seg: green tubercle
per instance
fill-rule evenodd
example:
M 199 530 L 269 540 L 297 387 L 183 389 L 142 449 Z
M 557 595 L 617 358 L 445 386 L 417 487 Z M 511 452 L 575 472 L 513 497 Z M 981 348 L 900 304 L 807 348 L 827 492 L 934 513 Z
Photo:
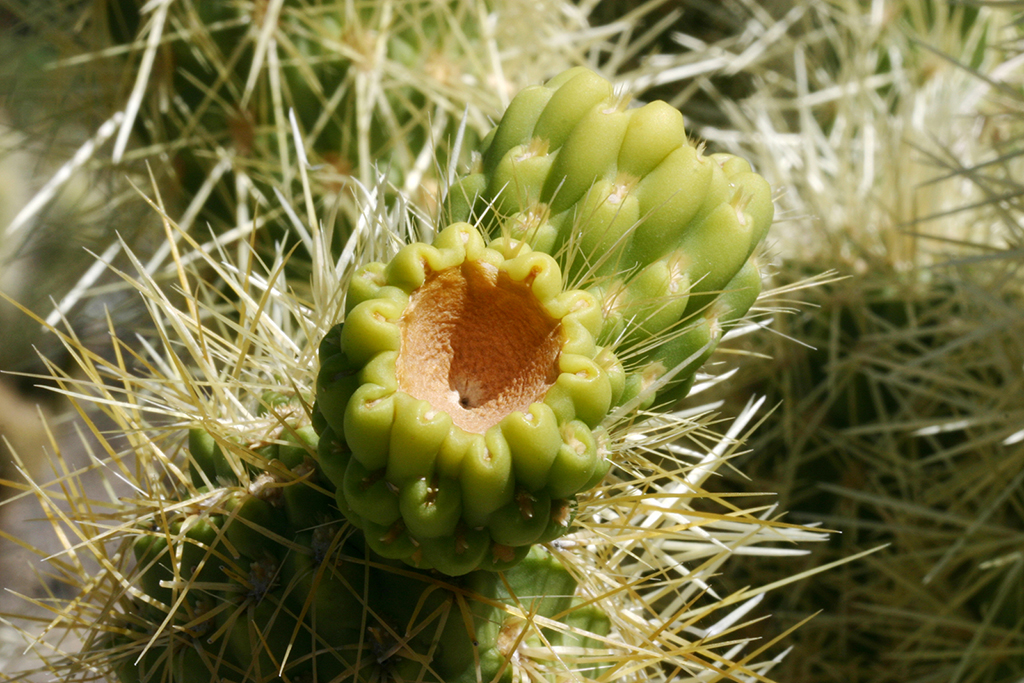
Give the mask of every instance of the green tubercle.
M 320 435 L 321 468 L 337 487 L 338 505 L 355 525 L 364 527 L 370 547 L 385 556 L 459 575 L 480 567 L 503 568 L 516 562 L 530 545 L 568 529 L 567 516 L 561 513 L 599 470 L 604 456 L 591 433 L 604 420 L 621 388 L 621 366 L 611 352 L 596 345 L 604 322 L 598 301 L 588 292 L 564 289 L 562 273 L 554 258 L 507 236 L 489 243 L 469 224 L 457 223 L 440 232 L 432 245 L 417 243 L 404 247 L 389 263 L 367 265 L 354 277 L 361 285 L 351 291 L 345 322 L 324 338 L 317 384 L 318 410 L 327 426 Z
M 428 666 L 411 659 L 398 663 L 405 681 L 443 681 L 447 683 L 472 683 L 480 681 L 511 683 L 527 676 L 519 664 L 520 657 L 529 659 L 528 651 L 545 652 L 555 644 L 579 649 L 559 653 L 575 671 L 585 666 L 590 674 L 596 675 L 609 666 L 608 658 L 597 653 L 608 647 L 598 639 L 610 632 L 610 619 L 600 609 L 584 604 L 577 595 L 577 582 L 561 563 L 545 549 L 535 546 L 522 556 L 520 563 L 500 574 L 482 571 L 472 572 L 448 584 L 439 584 L 429 576 L 416 573 L 389 576 L 385 591 L 378 595 L 374 606 L 382 617 L 414 634 L 409 648 L 434 655 Z M 544 681 L 563 680 L 559 675 L 539 670 L 530 672 L 531 680 Z M 433 619 L 427 615 L 446 612 L 446 619 Z

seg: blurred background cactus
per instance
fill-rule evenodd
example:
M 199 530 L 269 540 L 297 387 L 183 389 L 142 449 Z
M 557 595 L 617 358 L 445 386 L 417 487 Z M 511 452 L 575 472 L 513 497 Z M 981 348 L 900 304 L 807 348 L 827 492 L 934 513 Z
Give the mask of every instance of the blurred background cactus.
M 776 188 L 772 283 L 786 292 L 760 301 L 761 310 L 805 302 L 771 323 L 781 334 L 744 335 L 728 341 L 712 370 L 738 369 L 730 381 L 711 390 L 736 415 L 754 392 L 781 403 L 751 439 L 751 455 L 732 454 L 730 465 L 706 485 L 720 491 L 775 492 L 789 522 L 818 522 L 844 532 L 802 564 L 767 553 L 729 565 L 721 580 L 726 587 L 766 584 L 885 542 L 888 549 L 764 598 L 774 617 L 743 631 L 770 639 L 801 623 L 785 640 L 795 648 L 769 674 L 778 681 L 1017 681 L 1024 673 L 1024 608 L 1021 604 L 1024 361 L 1021 289 L 1020 44 L 1017 3 L 942 3 L 931 0 L 812 3 L 781 1 L 766 3 L 544 3 L 435 3 L 226 3 L 223 16 L 204 16 L 206 4 L 110 2 L 3 3 L 6 53 L 4 105 L 19 155 L 4 156 L 27 186 L 3 182 L 10 204 L 5 264 L 5 291 L 44 315 L 52 283 L 59 301 L 91 264 L 73 245 L 84 245 L 124 266 L 109 232 L 113 227 L 159 271 L 165 232 L 135 192 L 109 178 L 131 175 L 146 195 L 155 191 L 141 162 L 148 160 L 171 217 L 203 243 L 211 234 L 269 225 L 254 238 L 263 253 L 273 253 L 273 237 L 317 219 L 332 227 L 337 250 L 359 217 L 355 179 L 376 187 L 374 161 L 426 216 L 433 214 L 463 111 L 468 113 L 461 166 L 516 90 L 582 62 L 597 67 L 646 98 L 660 96 L 684 112 L 689 133 L 716 151 L 743 156 Z M 90 139 L 103 143 L 51 202 L 19 215 L 35 192 Z M 319 114 L 296 119 L 307 158 L 309 204 L 287 115 L 289 104 L 316 101 Z M 829 269 L 844 278 L 810 290 L 786 287 Z M 104 318 L 71 298 L 63 309 L 80 323 Z M 342 8 L 359 31 L 320 18 L 330 8 Z M 8 367 L 27 368 L 27 342 Z M 117 323 L 145 318 L 124 306 Z M 729 501 L 745 509 L 765 500 L 737 498 Z M 33 272 L 45 286 L 24 285 Z
M 696 129 L 712 143 L 755 159 L 761 173 L 783 191 L 778 200 L 777 248 L 785 254 L 779 284 L 830 268 L 846 277 L 802 295 L 816 307 L 778 320 L 783 337 L 750 337 L 775 362 L 763 366 L 748 363 L 730 387 L 764 392 L 782 402 L 755 440 L 754 457 L 741 468 L 751 480 L 730 479 L 727 486 L 776 491 L 795 520 L 821 519 L 842 532 L 832 543 L 833 557 L 882 541 L 891 545 L 861 565 L 848 565 L 779 598 L 779 625 L 825 610 L 796 635 L 803 657 L 788 658 L 777 676 L 794 681 L 1017 681 L 1023 673 L 1024 613 L 1020 611 L 1021 470 L 1020 407 L 1024 402 L 1021 294 L 1020 40 L 1017 2 L 998 7 L 907 1 L 793 6 L 773 15 L 751 9 L 732 18 L 748 31 L 702 46 L 706 54 L 693 54 L 695 72 L 708 67 L 690 90 L 717 107 L 692 109 L 710 124 Z M 738 74 L 733 59 L 716 67 L 714 55 L 750 57 Z M 755 570 L 783 575 L 793 569 L 768 563 Z M 745 87 L 743 102 L 727 96 Z

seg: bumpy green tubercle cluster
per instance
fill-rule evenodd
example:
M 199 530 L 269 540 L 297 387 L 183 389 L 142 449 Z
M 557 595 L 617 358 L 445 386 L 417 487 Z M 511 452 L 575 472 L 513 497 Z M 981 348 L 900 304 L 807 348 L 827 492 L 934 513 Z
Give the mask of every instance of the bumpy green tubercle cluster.
M 757 250 L 767 233 L 774 213 L 770 187 L 744 160 L 729 154 L 706 155 L 688 141 L 681 112 L 661 100 L 630 109 L 628 95 L 616 92 L 611 83 L 583 67 L 567 70 L 544 85 L 525 88 L 515 97 L 497 127 L 484 139 L 481 168 L 455 185 L 447 195 L 447 219 L 476 221 L 491 235 L 504 235 L 527 242 L 536 250 L 557 256 L 571 281 L 600 300 L 605 319 L 598 343 L 620 350 L 628 369 L 623 403 L 640 397 L 640 407 L 670 404 L 686 395 L 697 371 L 718 344 L 724 326 L 745 315 L 762 289 Z
M 516 648 L 524 646 L 602 647 L 596 639 L 609 633 L 610 621 L 604 613 L 575 596 L 576 582 L 553 555 L 536 545 L 517 566 L 503 573 L 476 570 L 456 579 L 414 570 L 376 556 L 334 507 L 331 481 L 324 476 L 316 456 L 317 436 L 310 428 L 287 425 L 271 442 L 260 444 L 218 443 L 205 429 L 192 430 L 189 445 L 191 478 L 198 491 L 195 502 L 169 511 L 140 526 L 133 547 L 137 565 L 135 610 L 126 612 L 105 641 L 121 683 L 239 681 L 395 680 L 455 683 L 483 680 L 512 681 Z M 566 628 L 542 628 L 523 618 L 529 614 L 558 619 Z M 581 663 L 579 672 L 592 676 L 601 666 Z
M 485 142 L 481 172 L 464 178 L 448 193 L 447 217 L 474 220 L 454 223 L 439 233 L 433 245 L 408 244 L 388 263 L 373 263 L 356 272 L 349 288 L 344 322 L 329 331 L 321 345 L 316 401 L 321 464 L 337 488 L 337 504 L 378 554 L 452 575 L 511 566 L 536 543 L 552 540 L 569 530 L 577 495 L 599 484 L 609 467 L 604 425 L 615 408 L 631 411 L 669 405 L 685 395 L 728 324 L 746 313 L 761 290 L 756 251 L 772 220 L 770 188 L 744 161 L 727 155 L 704 156 L 687 142 L 680 113 L 661 101 L 630 110 L 611 84 L 587 69 L 572 69 L 543 86 L 522 91 Z
M 382 555 L 457 576 L 478 568 L 501 569 L 514 565 L 534 544 L 560 537 L 570 525 L 575 494 L 598 483 L 608 469 L 600 424 L 623 389 L 623 371 L 615 356 L 595 344 L 602 325 L 598 301 L 586 292 L 564 289 L 557 261 L 521 242 L 499 239 L 487 245 L 477 229 L 462 222 L 442 230 L 432 246 L 420 243 L 405 246 L 388 265 L 373 264 L 358 271 L 348 293 L 346 321 L 332 330 L 321 344 L 316 408 L 325 426 L 321 434 L 320 462 L 338 489 L 338 504 L 350 521 L 365 531 L 369 546 Z

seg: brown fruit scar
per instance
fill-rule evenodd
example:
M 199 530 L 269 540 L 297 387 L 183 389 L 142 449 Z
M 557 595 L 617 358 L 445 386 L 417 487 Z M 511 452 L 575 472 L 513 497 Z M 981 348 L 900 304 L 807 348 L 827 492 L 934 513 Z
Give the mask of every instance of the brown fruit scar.
M 559 321 L 548 315 L 528 284 L 516 281 L 491 266 L 469 261 L 458 266 L 428 273 L 423 285 L 413 292 L 399 324 L 402 331 L 401 349 L 396 362 L 397 388 L 451 416 L 454 424 L 471 433 L 483 433 L 514 411 L 526 412 L 532 403 L 540 401 L 557 378 L 561 339 Z

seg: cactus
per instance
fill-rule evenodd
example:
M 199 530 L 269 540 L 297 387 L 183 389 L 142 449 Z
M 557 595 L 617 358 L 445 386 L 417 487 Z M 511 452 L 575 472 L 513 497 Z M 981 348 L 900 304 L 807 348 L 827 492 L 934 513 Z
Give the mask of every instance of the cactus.
M 627 369 L 617 404 L 669 405 L 686 395 L 698 369 L 715 349 L 725 327 L 745 314 L 761 291 L 758 250 L 774 217 L 770 186 L 742 159 L 723 153 L 707 156 L 687 140 L 681 113 L 663 101 L 655 101 L 638 108 L 628 108 L 629 97 L 593 72 L 579 66 L 518 94 L 497 126 L 486 136 L 480 168 L 449 190 L 444 214 L 450 220 L 479 220 L 485 232 L 527 242 L 536 250 L 557 256 L 569 280 L 600 301 L 605 321 L 597 343 L 621 353 Z
M 869 680 L 877 683 L 935 680 L 999 683 L 1020 679 L 1024 668 L 1024 612 L 1020 608 L 1020 473 L 1024 467 L 1019 406 L 1024 405 L 1020 259 L 1022 102 L 1020 71 L 1009 66 L 1021 58 L 1020 27 L 1008 6 L 950 4 L 924 0 L 887 2 L 884 20 L 852 5 L 833 5 L 803 27 L 750 12 L 734 25 L 743 29 L 711 45 L 692 68 L 713 67 L 718 49 L 774 56 L 752 62 L 736 75 L 730 65 L 707 79 L 706 98 L 722 104 L 717 118 L 696 106 L 685 110 L 705 117 L 708 128 L 695 128 L 730 151 L 754 158 L 773 186 L 787 188 L 778 209 L 795 220 L 781 222 L 772 232 L 786 256 L 774 282 L 791 282 L 830 268 L 842 279 L 797 295 L 811 305 L 772 324 L 782 334 L 749 336 L 761 356 L 775 361 L 744 363 L 728 386 L 743 384 L 781 405 L 753 440 L 755 456 L 739 465 L 743 476 L 725 479 L 723 490 L 778 491 L 781 503 L 802 517 L 828 519 L 843 539 L 827 553 L 833 559 L 874 544 L 889 544 L 872 562 L 827 574 L 808 593 L 777 596 L 774 611 L 798 620 L 827 606 L 828 618 L 817 618 L 794 634 L 798 649 L 809 656 L 785 660 L 776 676 L 791 681 Z M 722 96 L 731 82 L 754 85 L 751 99 L 740 108 Z M 792 563 L 764 561 L 757 576 L 789 576 Z M 789 116 L 796 101 L 800 122 Z M 785 40 L 765 40 L 782 30 Z
M 375 262 L 356 272 L 347 296 L 345 319 L 321 343 L 316 399 L 325 441 L 322 457 L 338 490 L 338 505 L 378 553 L 456 576 L 478 568 L 502 569 L 513 565 L 533 544 L 563 535 L 569 528 L 576 495 L 598 484 L 607 470 L 604 423 L 613 406 L 646 407 L 683 396 L 720 336 L 723 325 L 745 314 L 760 292 L 760 272 L 752 258 L 772 219 L 769 187 L 743 160 L 727 155 L 705 157 L 686 143 L 681 114 L 662 101 L 629 111 L 607 80 L 578 67 L 519 94 L 488 139 L 479 174 L 467 176 L 452 188 L 444 216 L 478 221 L 494 237 L 489 244 L 470 223 L 454 223 L 439 233 L 432 246 L 418 243 L 404 247 L 387 264 Z M 520 230 L 524 213 L 542 217 L 527 232 Z M 636 355 L 627 372 L 614 351 Z M 566 288 L 566 281 L 584 283 L 580 289 Z
M 132 347 L 118 339 L 112 357 L 81 354 L 83 379 L 58 376 L 54 381 L 82 405 L 93 400 L 113 424 L 109 432 L 94 431 L 106 456 L 97 471 L 110 477 L 99 493 L 85 493 L 76 471 L 54 484 L 23 483 L 16 489 L 36 494 L 47 512 L 67 503 L 70 509 L 51 516 L 66 552 L 48 553 L 74 595 L 60 599 L 42 638 L 57 648 L 79 635 L 84 647 L 44 661 L 47 677 L 109 677 L 121 681 L 292 680 L 499 681 L 597 678 L 612 681 L 698 680 L 718 674 L 765 677 L 772 661 L 753 662 L 752 640 L 739 633 L 762 588 L 738 590 L 721 599 L 707 592 L 725 563 L 758 546 L 820 540 L 823 535 L 761 518 L 761 512 L 703 497 L 703 483 L 728 456 L 756 412 L 745 411 L 733 434 L 715 439 L 712 451 L 698 444 L 711 436 L 712 418 L 666 415 L 639 429 L 631 420 L 608 421 L 605 445 L 609 469 L 598 486 L 577 497 L 576 521 L 564 536 L 541 544 L 531 537 L 514 566 L 468 568 L 454 552 L 430 569 L 375 553 L 372 536 L 350 522 L 345 487 L 360 491 L 362 481 L 349 482 L 346 446 L 327 423 L 314 382 L 331 361 L 317 362 L 317 346 L 339 349 L 352 316 L 336 332 L 324 334 L 343 312 L 304 301 L 269 275 L 284 271 L 279 261 L 258 276 L 226 268 L 237 317 L 225 315 L 220 287 L 199 277 L 203 270 L 223 265 L 193 242 L 177 273 L 183 303 L 143 272 L 131 279 L 154 304 L 162 338 Z M 550 256 L 521 249 L 518 257 L 484 245 L 482 236 L 463 224 L 438 237 L 437 256 L 418 243 L 403 252 L 443 260 L 451 236 L 477 245 L 477 258 L 496 258 L 499 264 L 552 262 Z M 342 277 L 361 306 L 394 302 L 349 271 Z M 395 258 L 388 273 L 392 297 L 410 285 L 411 262 Z M 386 378 L 384 363 L 367 359 L 362 376 Z M 322 280 L 338 281 L 330 262 L 316 264 Z M 701 450 L 668 448 L 675 439 L 687 437 Z M 131 347 L 141 362 L 124 363 L 120 354 Z M 361 340 L 367 355 L 385 336 Z M 582 347 L 583 330 L 566 337 Z M 534 283 L 544 293 L 543 268 Z
M 422 149 L 436 146 L 435 155 L 447 155 L 446 143 L 456 136 L 457 118 L 449 115 L 469 103 L 450 102 L 458 85 L 447 81 L 473 62 L 472 54 L 480 50 L 483 17 L 477 10 L 447 2 L 346 3 L 324 2 L 242 3 L 176 2 L 155 12 L 140 0 L 122 0 L 104 4 L 110 42 L 145 62 L 148 42 L 159 36 L 163 46 L 155 55 L 157 74 L 143 82 L 145 101 L 134 132 L 148 145 L 168 145 L 175 157 L 176 178 L 187 200 L 205 195 L 203 218 L 217 225 L 234 225 L 241 198 L 218 168 L 228 154 L 237 173 L 252 182 L 255 196 L 272 201 L 276 187 L 289 196 L 303 191 L 297 177 L 274 161 L 287 162 L 291 115 L 303 136 L 304 153 L 315 166 L 312 175 L 317 201 L 344 205 L 347 219 L 355 218 L 349 195 L 353 178 L 372 185 L 379 167 L 400 187 Z M 273 237 L 283 239 L 280 229 Z
M 397 673 L 410 680 L 471 683 L 479 673 L 487 680 L 512 681 L 511 659 L 522 644 L 594 648 L 610 629 L 607 615 L 576 597 L 577 582 L 551 553 L 536 545 L 517 566 L 502 575 L 479 570 L 454 581 L 429 573 L 401 571 L 369 550 L 362 535 L 343 522 L 323 485 L 316 460 L 317 438 L 308 428 L 286 428 L 277 442 L 260 445 L 218 444 L 210 433 L 198 427 L 190 433 L 188 463 L 201 501 L 133 528 L 135 608 L 119 616 L 103 646 L 120 683 L 162 679 L 182 683 L 222 678 L 261 681 L 281 676 L 291 679 L 328 681 L 342 675 L 359 681 Z M 245 468 L 243 488 L 228 462 Z M 144 626 L 144 622 L 170 624 L 170 632 Z
M 603 64 L 608 73 L 633 82 L 648 69 L 625 54 L 660 3 L 650 0 L 600 27 L 590 17 L 608 14 L 570 0 L 390 0 L 386 1 L 296 0 L 242 2 L 107 0 L 52 4 L 26 0 L 0 0 L 0 29 L 6 54 L 24 57 L 23 36 L 40 45 L 25 60 L 8 59 L 20 76 L 10 82 L 4 106 L 30 113 L 16 122 L 28 140 L 38 141 L 55 163 L 37 183 L 51 185 L 35 195 L 7 232 L 25 255 L 47 257 L 18 260 L 41 271 L 38 306 L 60 302 L 48 321 L 94 315 L 81 296 L 110 277 L 73 260 L 86 247 L 122 269 L 126 266 L 121 237 L 156 268 L 171 257 L 159 222 L 125 176 L 138 188 L 153 188 L 169 220 L 201 242 L 237 231 L 250 233 L 261 257 L 268 258 L 281 243 L 298 247 L 287 266 L 299 288 L 308 275 L 314 221 L 325 222 L 327 248 L 338 252 L 359 219 L 363 189 L 375 186 L 391 200 L 411 201 L 426 213 L 433 213 L 448 171 L 463 163 L 516 89 L 613 47 L 614 57 Z M 52 195 L 81 176 L 103 192 L 68 215 L 54 215 Z M 54 337 L 33 335 L 1 354 L 22 369 L 35 370 L 32 346 L 41 347 Z M 134 326 L 146 313 L 116 300 L 117 324 Z M 639 45 L 669 26 L 662 21 Z
M 139 0 L 92 0 L 59 10 L 27 0 L 0 0 L 0 7 L 25 22 L 25 32 L 38 33 L 67 81 L 84 83 L 82 105 L 91 128 L 96 109 L 117 114 L 110 122 L 113 147 L 93 154 L 99 165 L 116 164 L 118 178 L 139 169 L 138 184 L 148 184 L 150 170 L 159 181 L 166 210 L 187 230 L 196 227 L 200 233 L 245 228 L 248 221 L 273 228 L 259 231 L 261 247 L 272 249 L 275 241 L 301 242 L 294 225 L 307 195 L 334 231 L 333 247 L 338 249 L 359 217 L 359 186 L 375 186 L 380 173 L 387 176 L 386 193 L 395 199 L 395 187 L 426 210 L 436 204 L 441 179 L 436 171 L 451 162 L 459 146 L 471 150 L 515 89 L 554 68 L 565 68 L 599 40 L 587 22 L 588 10 L 564 8 L 561 0 L 526 7 L 516 0 L 481 3 L 469 0 L 391 0 L 377 3 L 328 0 L 283 0 L 279 2 L 213 2 L 186 0 L 155 4 Z M 647 8 L 610 27 L 606 35 L 626 31 L 651 11 Z M 523 40 L 541 34 L 570 38 L 535 42 L 530 50 L 520 50 Z M 76 120 L 65 101 L 56 105 L 62 119 Z M 308 263 L 293 258 L 291 268 L 308 268 Z M 150 161 L 147 172 L 137 160 Z
M 727 155 L 704 157 L 686 142 L 680 113 L 660 101 L 629 111 L 607 80 L 578 67 L 517 95 L 486 143 L 480 174 L 467 176 L 450 190 L 446 217 L 477 220 L 494 238 L 489 243 L 468 223 L 454 223 L 439 233 L 432 246 L 418 243 L 404 247 L 386 264 L 375 261 L 356 272 L 347 296 L 345 319 L 321 342 L 316 411 L 322 417 L 323 459 L 337 488 L 338 505 L 378 553 L 455 576 L 480 568 L 501 569 L 514 565 L 534 543 L 561 537 L 569 528 L 576 495 L 598 484 L 607 471 L 605 421 L 614 406 L 632 409 L 681 398 L 720 337 L 723 325 L 745 314 L 760 292 L 761 277 L 753 257 L 772 220 L 769 187 L 743 160 Z M 526 232 L 520 230 L 524 213 L 543 217 Z M 615 351 L 635 354 L 627 372 Z
M 738 590 L 721 599 L 709 586 L 728 559 L 763 543 L 821 540 L 824 536 L 714 498 L 702 501 L 704 481 L 735 452 L 758 407 L 745 410 L 727 435 L 716 437 L 708 410 L 685 415 L 639 409 L 669 381 L 649 368 L 650 354 L 700 328 L 709 339 L 719 333 L 703 310 L 731 306 L 729 295 L 755 288 L 659 290 L 659 256 L 637 255 L 636 273 L 585 274 L 575 258 L 630 258 L 624 248 L 592 242 L 584 249 L 546 249 L 507 232 L 475 207 L 472 224 L 456 222 L 437 232 L 431 245 L 412 239 L 423 227 L 378 205 L 365 208 L 366 223 L 340 261 L 315 248 L 309 299 L 295 294 L 282 251 L 269 264 L 208 249 L 181 230 L 169 288 L 132 254 L 136 274 L 121 276 L 151 304 L 157 333 L 132 345 L 116 337 L 110 357 L 83 351 L 72 334 L 56 332 L 80 362 L 83 378 L 55 374 L 57 386 L 79 404 L 91 401 L 111 420 L 116 439 L 95 428 L 111 500 L 101 504 L 77 492 L 73 467 L 54 493 L 32 482 L 21 485 L 49 511 L 57 495 L 73 509 L 53 516 L 74 560 L 53 559 L 79 594 L 58 609 L 46 632 L 83 634 L 83 649 L 46 666 L 59 676 L 113 675 L 123 682 L 225 680 L 561 681 L 585 677 L 624 681 L 764 677 L 773 662 L 733 661 L 751 642 L 740 630 L 765 587 Z M 716 273 L 725 283 L 760 281 L 745 244 L 735 273 Z M 538 119 L 568 147 L 577 130 L 555 114 Z M 620 282 L 631 314 L 616 317 L 605 290 Z M 712 174 L 744 173 L 739 162 L 711 160 Z M 636 170 L 657 155 L 620 146 Z M 656 375 L 649 386 L 629 389 L 641 371 Z M 640 310 L 658 329 L 637 330 Z M 628 368 L 618 360 L 624 352 L 641 358 Z M 326 227 L 312 236 L 320 248 L 327 242 Z M 574 162 L 553 160 L 575 177 Z M 77 558 L 92 554 L 99 572 Z M 664 297 L 666 315 L 649 300 Z M 693 359 L 665 360 L 685 369 Z M 128 495 L 109 481 L 128 483 Z

